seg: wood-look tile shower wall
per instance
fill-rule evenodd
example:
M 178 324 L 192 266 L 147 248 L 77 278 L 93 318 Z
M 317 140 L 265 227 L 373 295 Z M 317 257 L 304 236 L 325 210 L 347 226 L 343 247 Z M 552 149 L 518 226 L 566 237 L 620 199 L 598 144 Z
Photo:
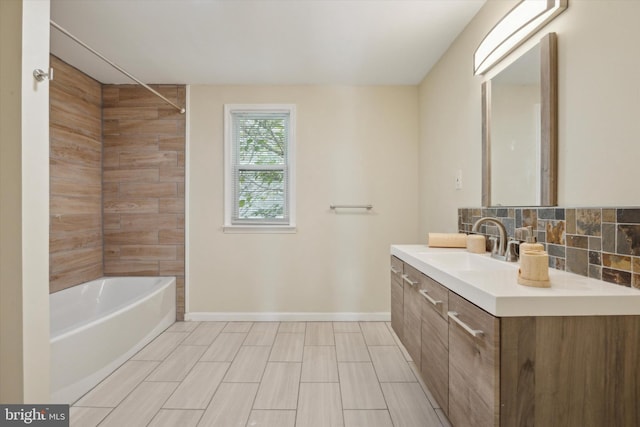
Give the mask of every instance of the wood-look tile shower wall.
M 182 319 L 184 315 L 184 262 L 185 130 L 185 116 L 142 87 L 129 85 L 103 85 L 103 209 L 104 231 L 104 275 L 177 276 L 177 318 Z M 160 85 L 153 87 L 177 105 L 185 105 L 186 87 L 177 85 Z
M 185 116 L 142 87 L 134 85 L 104 85 L 52 55 L 50 60 L 56 75 L 50 86 L 50 292 L 54 292 L 104 276 L 177 276 L 177 319 L 184 317 L 184 268 Z M 153 87 L 176 104 L 185 105 L 186 87 L 179 85 L 162 85 Z
M 103 250 L 101 189 L 102 137 L 101 84 L 52 55 L 50 59 L 56 77 L 50 83 L 50 242 L 50 293 L 101 277 L 103 273 Z

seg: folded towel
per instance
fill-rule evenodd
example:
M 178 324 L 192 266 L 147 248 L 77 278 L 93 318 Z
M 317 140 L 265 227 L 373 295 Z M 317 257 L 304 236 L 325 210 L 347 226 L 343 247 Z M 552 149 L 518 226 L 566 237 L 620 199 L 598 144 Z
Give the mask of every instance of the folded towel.
M 428 246 L 431 247 L 456 248 L 466 248 L 467 244 L 467 235 L 462 233 L 428 233 Z

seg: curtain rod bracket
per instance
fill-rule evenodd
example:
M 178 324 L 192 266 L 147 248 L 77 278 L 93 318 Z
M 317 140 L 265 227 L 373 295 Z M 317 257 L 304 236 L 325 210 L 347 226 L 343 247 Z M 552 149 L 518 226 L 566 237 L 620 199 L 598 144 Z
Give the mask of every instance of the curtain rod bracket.
M 48 73 L 44 71 L 41 69 L 36 69 L 33 71 L 33 75 L 36 80 L 36 81 L 41 82 L 47 79 L 51 81 L 54 77 L 54 72 L 53 68 L 50 68 Z

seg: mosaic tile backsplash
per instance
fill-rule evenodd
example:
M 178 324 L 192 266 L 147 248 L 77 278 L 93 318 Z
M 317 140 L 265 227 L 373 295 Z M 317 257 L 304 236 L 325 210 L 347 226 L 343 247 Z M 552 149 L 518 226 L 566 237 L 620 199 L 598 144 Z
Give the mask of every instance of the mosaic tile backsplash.
M 496 217 L 504 224 L 510 238 L 514 236 L 516 228 L 531 226 L 539 242 L 544 244 L 549 256 L 550 267 L 629 287 L 640 288 L 640 207 L 627 208 L 594 207 L 582 208 L 560 208 L 519 207 L 515 208 L 458 208 L 458 227 L 460 232 L 469 233 L 475 221 L 484 216 Z M 498 235 L 497 227 L 485 224 L 480 231 L 487 235 Z

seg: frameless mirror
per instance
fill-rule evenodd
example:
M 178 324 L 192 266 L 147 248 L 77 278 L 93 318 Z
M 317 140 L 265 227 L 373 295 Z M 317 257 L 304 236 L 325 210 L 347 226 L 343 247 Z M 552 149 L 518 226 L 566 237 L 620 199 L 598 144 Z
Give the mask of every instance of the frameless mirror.
M 489 80 L 483 83 L 483 206 L 553 206 L 557 204 L 556 161 L 557 141 L 557 59 L 555 33 L 549 33 L 535 46 Z

